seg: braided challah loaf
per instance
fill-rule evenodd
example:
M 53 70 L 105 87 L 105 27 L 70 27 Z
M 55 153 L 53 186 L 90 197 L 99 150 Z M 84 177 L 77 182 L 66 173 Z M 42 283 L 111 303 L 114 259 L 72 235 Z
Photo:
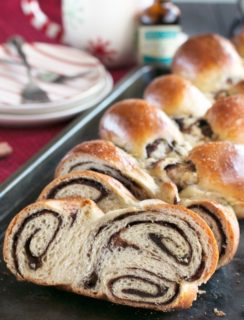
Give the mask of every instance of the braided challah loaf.
M 218 254 L 217 244 L 211 231 L 205 222 L 195 213 L 182 207 L 163 204 L 142 205 L 138 208 L 132 208 L 114 211 L 104 215 L 96 205 L 90 200 L 74 200 L 49 200 L 41 201 L 29 206 L 18 214 L 11 222 L 6 233 L 4 243 L 4 258 L 8 267 L 17 278 L 43 285 L 58 286 L 76 293 L 96 298 L 102 298 L 117 303 L 163 311 L 190 307 L 196 296 L 198 286 L 207 281 L 213 274 L 217 266 Z
M 208 281 L 216 269 L 226 265 L 234 258 L 239 240 L 239 228 L 237 217 L 244 217 L 244 146 L 226 142 L 208 142 L 214 140 L 228 140 L 243 144 L 244 95 L 221 98 L 210 108 L 210 103 L 203 93 L 208 94 L 211 99 L 244 91 L 243 82 L 237 82 L 244 78 L 244 73 L 241 59 L 229 41 L 217 35 L 204 35 L 191 38 L 177 50 L 173 64 L 174 75 L 163 76 L 156 79 L 148 86 L 144 94 L 147 100 L 131 99 L 118 102 L 109 108 L 101 119 L 99 133 L 102 140 L 83 142 L 71 150 L 61 161 L 56 170 L 56 177 L 41 193 L 37 202 L 27 207 L 14 217 L 5 234 L 3 254 L 8 267 L 19 280 L 25 280 L 44 285 L 56 286 L 90 297 L 106 299 L 115 303 L 164 311 L 190 307 L 197 294 L 198 286 Z
M 84 199 L 86 198 L 92 200 L 105 212 L 117 209 L 140 206 L 140 202 L 135 199 L 124 186 L 116 180 L 108 176 L 96 172 L 88 171 L 77 171 L 55 179 L 44 189 L 38 199 L 38 200 L 53 199 L 67 199 L 77 197 Z M 202 200 L 185 200 L 184 205 L 188 208 L 198 213 L 207 223 L 211 229 L 217 241 L 220 255 L 218 266 L 221 267 L 229 263 L 232 259 L 236 252 L 239 241 L 239 227 L 236 216 L 233 211 L 212 201 Z M 156 200 L 151 200 L 154 205 Z
M 55 179 L 44 189 L 38 199 L 39 200 L 50 199 L 67 199 L 75 197 L 87 198 L 92 200 L 105 212 L 107 212 L 115 209 L 126 208 L 140 205 L 139 201 L 134 198 L 132 194 L 119 182 L 109 176 L 95 172 L 89 171 L 76 171 Z M 182 203 L 190 209 L 197 212 L 207 223 L 213 232 L 218 243 L 218 247 L 220 254 L 219 267 L 223 266 L 231 261 L 236 251 L 239 240 L 239 227 L 236 216 L 233 211 L 212 201 L 202 200 L 197 200 L 193 201 L 185 199 Z M 171 202 L 179 202 L 176 200 L 171 200 Z M 166 192 L 169 193 L 169 188 Z

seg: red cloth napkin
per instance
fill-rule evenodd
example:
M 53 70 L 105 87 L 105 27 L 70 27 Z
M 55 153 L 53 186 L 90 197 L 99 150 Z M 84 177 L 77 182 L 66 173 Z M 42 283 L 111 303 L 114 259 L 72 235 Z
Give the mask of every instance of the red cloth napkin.
M 13 153 L 6 158 L 0 160 L 0 183 L 2 182 L 12 174 L 38 151 L 63 129 L 67 123 L 67 122 L 46 127 L 17 129 L 11 128 L 0 128 L 0 142 L 5 141 L 11 145 L 13 149 Z M 0 8 L 0 42 L 5 42 L 7 38 L 15 34 L 19 34 L 25 37 L 26 40 L 31 41 L 53 42 L 40 32 L 30 25 L 28 17 L 24 16 L 20 7 L 20 0 L 13 0 L 9 1 L 1 1 Z M 61 19 L 60 15 L 61 9 L 61 0 L 40 0 L 39 2 L 44 12 L 54 21 L 61 23 Z M 114 70 L 111 72 L 115 82 L 128 72 L 128 69 L 123 70 Z
M 24 15 L 21 9 L 20 4 L 20 0 L 13 0 L 7 1 L 5 0 L 0 2 L 0 42 L 5 42 L 9 36 L 16 34 L 21 34 L 28 41 L 40 41 L 52 43 L 50 42 L 54 42 L 48 38 L 43 34 L 31 26 L 28 17 Z M 40 5 L 43 11 L 48 14 L 51 19 L 56 22 L 61 23 L 61 0 L 39 0 Z

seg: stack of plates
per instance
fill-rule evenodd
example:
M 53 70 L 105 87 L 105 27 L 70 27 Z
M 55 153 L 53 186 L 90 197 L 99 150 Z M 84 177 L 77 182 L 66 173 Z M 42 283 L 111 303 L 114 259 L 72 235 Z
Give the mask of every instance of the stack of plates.
M 82 51 L 73 48 L 57 45 L 53 45 L 41 43 L 33 43 L 31 44 L 25 44 L 23 48 L 27 56 L 29 62 L 33 68 L 32 73 L 38 86 L 46 92 L 51 101 L 44 103 L 22 103 L 21 92 L 28 82 L 27 72 L 25 67 L 18 58 L 17 54 L 6 45 L 0 46 L 0 125 L 32 125 L 48 123 L 62 120 L 73 116 L 93 106 L 103 99 L 111 90 L 113 85 L 112 78 L 101 63 L 97 59 Z M 47 77 L 55 75 L 76 76 L 73 78 L 66 77 L 64 81 L 56 83 L 52 82 L 47 82 Z

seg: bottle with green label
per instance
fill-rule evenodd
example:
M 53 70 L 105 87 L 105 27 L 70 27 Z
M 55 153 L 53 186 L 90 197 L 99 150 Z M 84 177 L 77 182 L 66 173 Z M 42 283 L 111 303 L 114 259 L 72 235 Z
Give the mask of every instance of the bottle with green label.
M 138 47 L 140 63 L 162 63 L 168 65 L 172 62 L 172 58 L 179 45 L 179 40 L 181 32 L 181 28 L 180 23 L 181 13 L 179 8 L 169 0 L 154 0 L 152 5 L 144 10 L 140 16 L 139 24 L 139 42 Z

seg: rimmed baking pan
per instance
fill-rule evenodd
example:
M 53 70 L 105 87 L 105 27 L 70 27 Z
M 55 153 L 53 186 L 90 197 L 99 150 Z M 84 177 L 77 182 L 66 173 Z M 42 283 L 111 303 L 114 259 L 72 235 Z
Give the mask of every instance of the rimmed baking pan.
M 239 250 L 233 262 L 227 266 L 217 271 L 208 284 L 202 287 L 202 293 L 191 309 L 187 310 L 168 313 L 162 313 L 116 305 L 106 302 L 80 296 L 49 287 L 43 287 L 24 282 L 17 282 L 13 276 L 8 272 L 1 257 L 0 266 L 0 320 L 14 320 L 18 319 L 31 320 L 130 320 L 174 320 L 178 319 L 183 320 L 218 319 L 216 309 L 224 311 L 226 315 L 223 319 L 234 320 L 244 319 L 244 220 L 241 224 L 241 236 Z M 98 126 L 99 120 L 105 109 L 118 100 L 135 97 L 141 97 L 144 89 L 148 83 L 158 75 L 169 73 L 166 68 L 155 66 L 145 66 L 135 70 L 116 86 L 112 92 L 102 102 L 73 121 L 68 127 L 12 177 L 0 186 L 0 227 L 1 251 L 3 235 L 7 225 L 13 216 L 22 208 L 35 200 L 42 189 L 52 179 L 54 170 L 61 157 L 71 148 L 82 141 L 98 138 Z

